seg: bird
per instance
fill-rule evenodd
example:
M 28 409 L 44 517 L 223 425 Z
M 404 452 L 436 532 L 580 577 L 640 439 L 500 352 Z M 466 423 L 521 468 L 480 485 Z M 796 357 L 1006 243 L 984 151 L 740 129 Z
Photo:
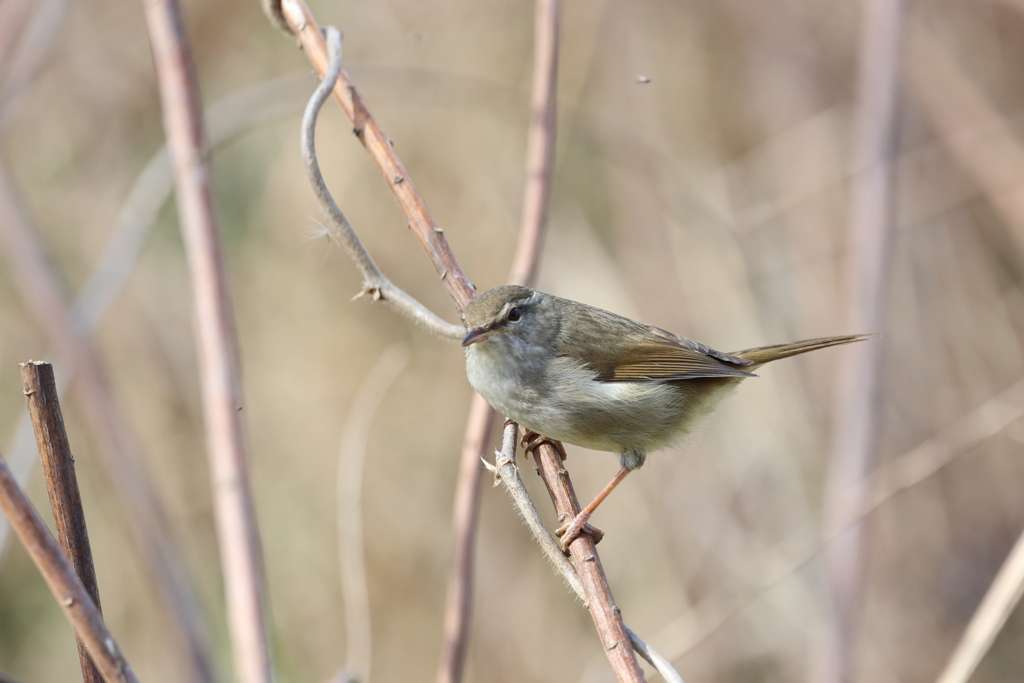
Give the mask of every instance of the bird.
M 712 415 L 717 405 L 763 364 L 820 349 L 866 340 L 871 334 L 834 336 L 723 353 L 706 345 L 593 306 L 514 284 L 492 288 L 472 298 L 462 315 L 468 332 L 463 339 L 468 382 L 494 409 L 545 440 L 567 443 L 594 450 L 620 453 L 620 469 L 607 486 L 571 521 L 556 530 L 564 550 L 582 532 L 598 531 L 587 523 L 596 508 L 629 473 L 643 466 L 648 454 L 677 444 Z

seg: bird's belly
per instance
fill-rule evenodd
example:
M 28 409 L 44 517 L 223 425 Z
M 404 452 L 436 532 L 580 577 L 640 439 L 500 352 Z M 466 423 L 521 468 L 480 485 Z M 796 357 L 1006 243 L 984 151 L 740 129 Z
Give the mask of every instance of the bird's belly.
M 670 446 L 682 440 L 710 416 L 719 402 L 738 384 L 739 380 L 730 378 L 702 378 L 674 383 L 649 382 L 639 383 L 616 383 L 592 382 L 564 403 L 562 412 L 568 429 L 558 438 L 583 447 L 616 452 L 639 449 L 645 452 L 653 452 Z
M 671 383 L 655 382 L 599 382 L 594 371 L 565 359 L 553 359 L 544 378 L 521 382 L 517 370 L 505 366 L 504 359 L 485 353 L 467 353 L 467 375 L 472 385 L 495 409 L 527 428 L 551 438 L 590 449 L 615 452 L 638 449 L 648 452 L 667 447 L 683 438 L 714 412 L 716 406 L 740 381 L 734 378 L 703 378 Z

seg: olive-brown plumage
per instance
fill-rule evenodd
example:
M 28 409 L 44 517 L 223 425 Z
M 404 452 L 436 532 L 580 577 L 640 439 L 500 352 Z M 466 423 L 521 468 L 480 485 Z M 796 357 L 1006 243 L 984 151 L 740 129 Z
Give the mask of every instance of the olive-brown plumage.
M 871 335 L 838 336 L 724 353 L 694 341 L 588 305 L 518 286 L 503 286 L 486 291 L 472 300 L 464 312 L 468 333 L 464 339 L 467 375 L 472 386 L 498 411 L 532 431 L 549 438 L 588 448 L 619 453 L 622 469 L 597 502 L 629 471 L 642 466 L 647 453 L 676 443 L 712 414 L 718 403 L 764 363 L 814 350 L 862 340 Z M 594 502 L 573 525 L 581 527 L 595 506 Z

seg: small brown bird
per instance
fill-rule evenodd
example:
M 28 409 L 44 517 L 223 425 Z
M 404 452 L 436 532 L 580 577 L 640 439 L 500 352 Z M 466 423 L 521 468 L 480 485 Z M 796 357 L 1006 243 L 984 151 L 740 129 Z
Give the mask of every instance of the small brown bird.
M 605 489 L 571 522 L 557 530 L 564 548 L 580 533 L 594 510 L 627 474 L 643 465 L 647 453 L 675 444 L 711 415 L 719 402 L 764 363 L 810 351 L 867 339 L 870 335 L 836 336 L 725 353 L 699 343 L 595 307 L 518 286 L 500 286 L 478 295 L 467 307 L 464 315 L 468 333 L 461 344 L 465 347 L 467 375 L 471 384 L 495 409 L 526 428 L 548 438 L 596 450 L 619 452 L 621 468 Z

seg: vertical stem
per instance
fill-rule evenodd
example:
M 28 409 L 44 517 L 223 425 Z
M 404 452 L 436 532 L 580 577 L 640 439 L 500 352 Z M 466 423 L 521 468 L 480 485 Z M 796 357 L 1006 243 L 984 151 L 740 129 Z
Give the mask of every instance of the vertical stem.
M 195 301 L 195 329 L 217 526 L 234 658 L 239 679 L 245 683 L 265 683 L 271 679 L 264 610 L 262 557 L 249 480 L 248 457 L 240 411 L 242 406 L 237 347 L 232 313 L 206 161 L 207 148 L 194 65 L 177 0 L 143 0 L 161 97 L 165 129 L 177 185 L 176 195 Z
M 535 279 L 549 211 L 556 128 L 556 99 L 559 45 L 560 0 L 537 0 L 535 15 L 535 44 L 531 112 L 526 155 L 526 179 L 520 235 L 509 278 L 509 283 L 532 286 Z M 478 394 L 474 394 L 467 425 L 456 488 L 453 516 L 454 545 L 444 620 L 442 654 L 436 679 L 437 683 L 457 683 L 462 680 L 471 620 L 475 563 L 475 546 L 480 493 L 481 459 L 485 454 L 495 412 Z
M 854 173 L 851 184 L 851 204 L 847 264 L 849 306 L 848 329 L 863 332 L 882 331 L 888 278 L 893 196 L 893 162 L 903 11 L 903 0 L 864 0 L 859 72 Z M 865 494 L 864 476 L 874 458 L 878 432 L 882 343 L 869 343 L 848 346 L 837 389 L 837 407 L 832 458 L 827 491 L 827 528 L 855 518 Z M 829 545 L 826 559 L 834 612 L 828 645 L 823 649 L 827 660 L 816 673 L 819 681 L 834 683 L 851 679 L 853 654 L 863 576 L 863 529 L 856 523 Z
M 487 448 L 494 416 L 494 411 L 479 394 L 473 394 L 460 462 L 453 509 L 453 555 L 447 591 L 443 630 L 442 654 L 436 678 L 437 683 L 456 683 L 462 680 L 467 649 L 474 591 L 475 555 L 482 467 L 480 458 Z
M 28 362 L 20 365 L 24 392 L 26 397 L 47 487 L 48 498 L 53 512 L 58 541 L 99 613 L 101 609 L 99 594 L 86 523 L 72 455 L 63 420 L 52 365 L 42 362 Z M 89 656 L 82 640 L 76 637 L 84 683 L 97 683 L 102 679 L 99 672 Z
M 531 102 L 531 119 L 528 134 L 526 156 L 526 180 L 521 221 L 520 236 L 508 283 L 530 286 L 534 283 L 549 212 L 555 147 L 557 112 L 556 106 L 560 19 L 560 0 L 537 0 L 535 23 L 535 47 Z

